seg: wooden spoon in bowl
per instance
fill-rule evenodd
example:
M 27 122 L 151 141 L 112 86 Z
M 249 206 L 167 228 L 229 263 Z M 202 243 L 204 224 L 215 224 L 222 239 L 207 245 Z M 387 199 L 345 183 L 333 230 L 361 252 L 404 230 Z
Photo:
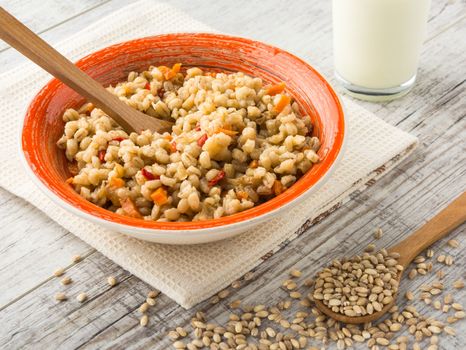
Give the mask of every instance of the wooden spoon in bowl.
M 136 110 L 127 105 L 116 96 L 107 91 L 104 87 L 81 70 L 30 30 L 0 6 L 0 38 L 9 44 L 38 65 L 84 97 L 106 113 L 122 127 L 126 132 L 140 132 L 147 129 L 161 133 L 167 131 L 171 131 L 172 123 L 152 117 Z
M 397 278 L 399 283 L 403 273 L 414 258 L 432 244 L 445 236 L 466 221 L 466 192 L 457 197 L 454 201 L 415 232 L 399 243 L 388 250 L 389 253 L 398 253 L 400 256 L 397 263 L 403 267 L 403 271 L 398 274 Z M 371 322 L 380 318 L 392 307 L 396 300 L 395 296 L 392 302 L 384 306 L 382 310 L 369 315 L 359 316 L 347 316 L 333 311 L 319 300 L 314 300 L 318 309 L 328 316 L 336 320 L 349 324 L 359 324 Z

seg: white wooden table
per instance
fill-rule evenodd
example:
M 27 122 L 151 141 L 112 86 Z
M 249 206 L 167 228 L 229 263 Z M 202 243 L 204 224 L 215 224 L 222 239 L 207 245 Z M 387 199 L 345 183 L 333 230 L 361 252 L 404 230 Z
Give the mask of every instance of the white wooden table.
M 434 0 L 432 6 L 428 29 L 428 38 L 423 49 L 419 80 L 410 94 L 399 100 L 382 104 L 362 103 L 365 107 L 390 123 L 419 137 L 421 142 L 416 154 L 363 193 L 354 195 L 351 201 L 322 222 L 314 226 L 258 268 L 253 279 L 214 307 L 207 301 L 186 312 L 165 296 L 161 296 L 158 305 L 150 311 L 151 321 L 148 327 L 140 328 L 137 309 L 151 287 L 129 274 L 59 226 L 34 207 L 0 189 L 0 349 L 34 348 L 39 349 L 111 348 L 116 349 L 143 348 L 168 349 L 167 329 L 187 323 L 195 311 L 202 310 L 219 321 L 225 320 L 230 300 L 246 298 L 249 303 L 272 302 L 284 297 L 279 285 L 291 267 L 297 266 L 310 276 L 334 256 L 346 256 L 360 252 L 373 238 L 374 228 L 381 227 L 386 234 L 376 244 L 384 247 L 398 241 L 421 225 L 466 189 L 466 99 L 465 0 Z M 172 4 L 186 11 L 196 18 L 223 32 L 250 37 L 277 45 L 306 59 L 332 81 L 331 1 L 215 1 L 171 0 Z M 92 0 L 70 1 L 46 0 L 1 0 L 0 4 L 53 44 L 129 2 L 124 0 Z M 52 296 L 61 288 L 57 280 L 49 277 L 57 267 L 70 265 L 71 255 L 80 254 L 85 259 L 70 268 L 68 274 L 76 281 L 69 286 L 70 295 L 85 290 L 93 297 L 82 308 L 73 303 L 57 305 Z M 466 247 L 466 226 L 462 225 L 451 236 L 462 242 L 459 249 L 451 249 L 442 241 L 433 247 L 437 254 L 445 252 L 455 257 L 454 266 L 442 268 L 446 273 L 444 283 L 448 286 L 458 278 L 465 279 Z M 441 348 L 458 350 L 466 348 L 466 321 L 455 323 L 457 337 L 441 337 Z M 0 73 L 19 65 L 25 59 L 0 42 Z M 436 278 L 433 273 L 421 278 L 403 281 L 400 291 L 415 290 L 423 283 L 433 282 Z M 109 289 L 105 278 L 113 274 L 121 281 L 116 288 Z M 440 312 L 420 303 L 422 313 L 439 317 Z M 466 305 L 465 290 L 455 291 L 454 299 Z M 404 305 L 406 300 L 400 296 L 399 304 Z

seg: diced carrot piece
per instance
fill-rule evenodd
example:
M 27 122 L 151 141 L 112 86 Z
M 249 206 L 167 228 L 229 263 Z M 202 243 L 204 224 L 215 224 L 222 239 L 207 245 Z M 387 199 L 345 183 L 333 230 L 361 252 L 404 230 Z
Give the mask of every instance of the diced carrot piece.
M 175 77 L 176 73 L 175 73 L 171 70 L 167 71 L 164 75 L 165 79 L 168 80 L 173 79 L 171 78 Z
M 272 188 L 276 196 L 277 196 L 283 192 L 284 191 L 284 187 L 280 181 L 276 180 L 275 180 L 273 185 Z
M 173 65 L 172 70 L 175 74 L 179 73 L 182 65 L 181 63 L 177 63 Z
M 283 82 L 280 83 L 275 85 L 271 85 L 267 87 L 266 92 L 267 95 L 269 95 L 273 96 L 277 94 L 282 93 L 286 87 L 286 84 Z
M 216 72 L 205 72 L 204 75 L 213 77 L 215 78 L 217 74 Z
M 175 63 L 171 69 L 167 67 L 167 68 L 163 73 L 166 80 L 169 80 L 176 76 L 176 74 L 180 71 L 181 67 L 181 63 Z M 160 67 L 159 68 L 160 70 Z
M 155 203 L 160 206 L 165 204 L 168 202 L 168 198 L 167 191 L 162 187 L 160 187 L 154 191 L 151 195 L 151 197 L 154 202 Z
M 177 145 L 175 141 L 173 141 L 170 145 L 170 149 L 172 153 L 176 152 L 177 150 Z
M 249 165 L 250 168 L 257 168 L 258 166 L 258 161 L 256 160 L 252 160 Z
M 120 188 L 124 186 L 125 185 L 125 181 L 120 178 L 116 177 L 113 177 L 109 182 L 110 187 L 116 188 Z
M 244 191 L 238 191 L 236 194 L 237 198 L 241 200 L 243 199 L 247 199 L 248 197 L 248 193 Z
M 291 99 L 289 96 L 285 95 L 281 95 L 279 100 L 277 104 L 274 107 L 274 111 L 278 113 L 279 113 L 290 103 Z
M 126 214 L 128 216 L 136 218 L 142 218 L 142 216 L 136 206 L 132 200 L 128 197 L 129 198 L 121 199 L 120 200 L 121 207 Z
M 235 136 L 238 132 L 236 131 L 223 128 L 222 129 L 221 127 L 216 129 L 216 133 L 223 133 L 230 136 Z
M 170 68 L 166 66 L 159 66 L 158 68 L 162 73 L 163 74 L 165 79 L 167 80 L 171 79 L 168 77 L 171 73 L 171 68 Z
M 197 144 L 201 147 L 202 147 L 208 138 L 208 135 L 206 134 L 204 134 L 198 139 Z
M 164 138 L 165 139 L 169 141 L 171 141 L 173 139 L 172 135 L 168 134 L 169 135 L 165 135 Z
M 158 68 L 162 73 L 162 74 L 166 75 L 164 74 L 170 70 L 170 68 L 166 66 L 161 65 L 163 66 L 159 66 Z

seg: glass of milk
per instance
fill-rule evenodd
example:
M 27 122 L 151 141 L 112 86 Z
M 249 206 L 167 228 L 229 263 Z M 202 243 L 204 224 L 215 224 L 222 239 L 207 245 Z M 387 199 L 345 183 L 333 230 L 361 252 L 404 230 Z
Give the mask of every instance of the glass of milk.
M 430 0 L 333 0 L 333 20 L 334 54 L 335 71 L 336 77 L 348 93 L 356 97 L 368 100 L 386 100 L 399 97 L 408 92 L 415 82 L 421 49 L 425 36 Z

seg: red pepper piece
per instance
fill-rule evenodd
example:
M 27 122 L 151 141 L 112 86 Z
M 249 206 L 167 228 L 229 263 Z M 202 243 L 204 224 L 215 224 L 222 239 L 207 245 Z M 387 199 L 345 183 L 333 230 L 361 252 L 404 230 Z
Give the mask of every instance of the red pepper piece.
M 200 131 L 201 129 L 200 125 L 198 123 L 195 128 L 195 131 Z
M 208 182 L 209 186 L 214 186 L 221 180 L 225 177 L 225 171 L 221 170 L 213 179 Z
M 148 180 L 155 180 L 160 178 L 160 177 L 155 175 L 148 171 L 144 168 L 142 168 L 141 172 L 144 177 Z
M 150 90 L 151 89 L 149 81 L 148 83 L 146 83 L 144 87 L 146 90 Z
M 126 139 L 127 138 L 121 137 L 116 137 L 111 140 L 114 141 L 120 142 Z
M 101 163 L 105 162 L 105 160 L 106 150 L 99 150 L 98 155 L 98 159 L 99 157 L 100 162 L 103 162 Z
M 202 147 L 208 138 L 208 135 L 207 134 L 203 134 L 198 140 L 197 142 L 200 147 Z

